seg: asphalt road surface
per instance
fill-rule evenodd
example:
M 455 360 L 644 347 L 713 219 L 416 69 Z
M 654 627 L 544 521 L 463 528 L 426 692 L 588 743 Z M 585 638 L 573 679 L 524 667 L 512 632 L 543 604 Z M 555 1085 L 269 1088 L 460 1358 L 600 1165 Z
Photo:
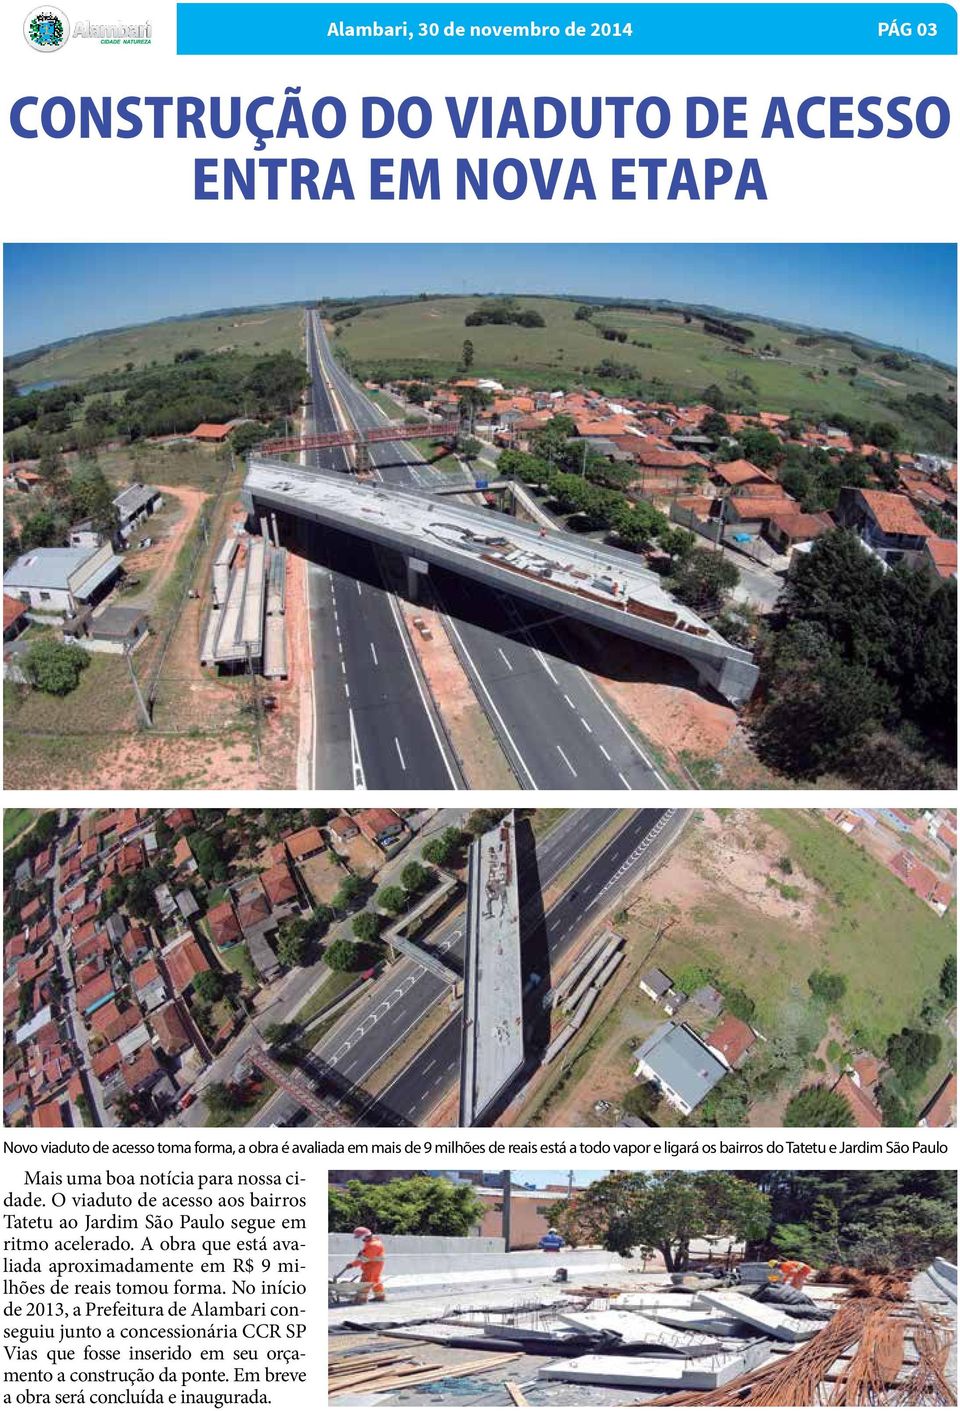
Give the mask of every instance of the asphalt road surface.
M 393 966 L 360 1010 L 352 1012 L 319 1043 L 313 1053 L 363 1099 L 365 1081 L 436 1004 L 450 1004 L 447 988 L 412 960 L 404 960 Z M 667 811 L 659 808 L 635 811 L 544 917 L 545 938 L 552 964 L 561 959 L 566 949 L 593 919 L 613 905 L 620 890 L 627 885 L 632 867 L 640 864 L 635 853 Z M 460 1005 L 447 1023 L 375 1101 L 381 1112 L 388 1111 L 395 1121 L 417 1124 L 458 1080 L 460 1055 Z M 583 809 L 567 813 L 536 847 L 536 862 L 541 889 L 546 889 L 614 819 L 617 810 Z M 298 1104 L 285 1094 L 277 1094 L 260 1110 L 251 1126 L 290 1125 L 298 1116 Z M 457 970 L 463 959 L 462 916 L 439 929 L 431 944 Z
M 663 789 L 667 785 L 621 718 L 584 669 L 564 656 L 555 626 L 543 625 L 508 595 L 446 574 L 431 577 L 444 611 L 445 626 L 520 786 L 529 789 Z M 428 489 L 449 480 L 447 474 L 426 464 L 412 445 L 392 441 L 369 447 L 374 473 L 388 486 Z M 361 428 L 381 426 L 389 420 L 367 397 L 333 357 L 320 319 L 313 317 L 314 336 L 322 365 L 354 424 Z M 417 786 L 426 781 L 408 777 L 400 783 Z
M 420 676 L 394 598 L 383 588 L 375 556 L 364 544 L 313 526 L 308 584 L 314 679 L 314 787 L 338 787 L 451 789 L 462 783 Z M 306 430 L 340 430 L 319 361 L 308 316 L 307 345 L 313 403 Z M 348 464 L 343 447 L 306 451 L 307 463 L 324 470 L 346 472 Z

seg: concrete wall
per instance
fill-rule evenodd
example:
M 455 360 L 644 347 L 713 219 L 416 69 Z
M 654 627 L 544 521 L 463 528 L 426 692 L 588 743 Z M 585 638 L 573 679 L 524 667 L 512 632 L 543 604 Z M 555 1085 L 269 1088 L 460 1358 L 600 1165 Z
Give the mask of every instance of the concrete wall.
M 933 1261 L 927 1272 L 940 1291 L 956 1303 L 957 1293 L 957 1266 L 939 1257 Z
M 501 1240 L 456 1240 L 433 1237 L 383 1236 L 386 1253 L 385 1278 L 389 1293 L 424 1293 L 431 1289 L 507 1286 L 551 1279 L 555 1269 L 562 1264 L 570 1269 L 571 1279 L 586 1278 L 598 1279 L 607 1274 L 633 1267 L 632 1263 L 598 1249 L 562 1251 L 556 1254 L 536 1251 L 503 1252 Z M 332 1278 L 357 1252 L 360 1243 L 348 1235 L 329 1235 L 330 1254 L 329 1271 Z M 496 1251 L 484 1252 L 474 1249 L 476 1245 L 500 1246 Z

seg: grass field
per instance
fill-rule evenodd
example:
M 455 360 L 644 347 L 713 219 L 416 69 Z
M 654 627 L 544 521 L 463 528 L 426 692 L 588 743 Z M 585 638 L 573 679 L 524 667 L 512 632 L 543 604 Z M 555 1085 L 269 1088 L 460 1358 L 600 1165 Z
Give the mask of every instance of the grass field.
M 37 816 L 37 811 L 29 809 L 8 809 L 3 810 L 3 844 L 5 848 L 15 841 L 31 824 Z
M 705 332 L 699 319 L 686 324 L 680 312 L 608 309 L 594 313 L 595 321 L 627 332 L 627 343 L 605 341 L 591 322 L 575 319 L 575 301 L 536 297 L 519 299 L 522 307 L 535 309 L 545 318 L 544 328 L 524 328 L 513 325 L 464 326 L 464 318 L 480 300 L 450 297 L 375 307 L 340 325 L 337 341 L 363 374 L 378 366 L 397 373 L 420 369 L 436 377 L 454 375 L 460 368 L 463 341 L 468 337 L 475 347 L 471 375 L 491 376 L 509 386 L 524 381 L 536 386 L 553 387 L 587 381 L 606 390 L 626 390 L 631 382 L 599 377 L 593 371 L 606 357 L 633 367 L 643 394 L 684 401 L 696 400 L 712 383 L 762 409 L 786 412 L 798 410 L 815 417 L 834 411 L 869 421 L 892 416 L 891 405 L 914 392 L 955 396 L 956 377 L 937 366 L 914 360 L 904 372 L 893 372 L 855 355 L 849 344 L 825 334 L 816 347 L 797 346 L 795 333 L 758 320 L 739 320 L 756 334 L 752 346 L 756 351 L 768 344 L 782 356 L 762 358 Z M 838 370 L 857 365 L 855 377 Z
M 137 367 L 171 361 L 175 353 L 194 347 L 208 352 L 234 350 L 249 352 L 258 350 L 265 354 L 287 349 L 298 353 L 302 347 L 303 313 L 299 306 L 268 308 L 241 313 L 203 315 L 196 318 L 147 324 L 120 331 L 99 333 L 76 339 L 43 353 L 13 371 L 18 387 L 41 381 L 80 381 L 97 374 L 122 370 L 130 363 Z
M 859 1034 L 861 1044 L 882 1055 L 888 1036 L 916 1019 L 925 994 L 936 990 L 943 962 L 956 946 L 951 917 L 941 919 L 859 846 L 839 834 L 829 822 L 806 810 L 772 810 L 724 818 L 724 829 L 755 828 L 758 846 L 790 857 L 794 872 L 782 883 L 798 887 L 813 915 L 810 924 L 802 925 L 788 914 L 776 917 L 731 890 L 716 889 L 682 916 L 658 948 L 656 961 L 669 975 L 692 963 L 712 968 L 729 983 L 741 986 L 757 1004 L 756 1026 L 769 1038 L 800 1032 L 818 1022 L 811 1011 L 808 976 L 819 967 L 845 976 L 847 989 L 836 1016 L 847 1035 Z M 944 1027 L 944 1043 L 953 1043 Z M 738 846 L 750 845 L 742 834 Z

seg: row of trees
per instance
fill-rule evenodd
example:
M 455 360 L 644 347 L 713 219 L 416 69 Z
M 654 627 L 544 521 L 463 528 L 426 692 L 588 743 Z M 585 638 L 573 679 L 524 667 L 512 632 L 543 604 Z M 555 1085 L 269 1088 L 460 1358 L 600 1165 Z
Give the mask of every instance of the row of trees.
M 710 1241 L 721 1254 L 727 1241 L 744 1240 L 757 1257 L 800 1257 L 820 1266 L 840 1262 L 870 1269 L 916 1268 L 940 1254 L 952 1259 L 956 1240 L 956 1188 L 953 1173 L 913 1171 L 772 1172 L 760 1171 L 735 1174 L 723 1172 L 668 1172 L 610 1173 L 567 1201 L 559 1201 L 546 1213 L 571 1245 L 598 1245 L 627 1257 L 639 1250 L 659 1251 L 669 1271 L 688 1268 L 693 1241 Z
M 871 786 L 929 787 L 948 782 L 956 756 L 956 584 L 935 582 L 924 572 L 900 565 L 889 571 L 864 549 L 854 533 L 840 528 L 820 537 L 789 576 L 776 615 L 759 639 L 761 676 L 759 706 L 752 721 L 756 747 L 762 760 L 793 778 L 812 779 L 834 773 Z
M 243 416 L 261 420 L 294 412 L 308 377 L 304 363 L 288 351 L 260 356 L 236 351 L 208 354 L 198 352 L 195 356 L 164 364 L 100 375 L 66 389 L 55 389 L 63 404 L 57 411 L 46 410 L 51 393 L 11 396 L 6 405 L 6 418 L 11 428 L 5 445 L 8 458 L 38 458 L 50 447 L 60 450 L 89 450 L 115 439 L 133 441 L 147 436 L 189 432 L 201 421 L 226 421 Z M 84 402 L 82 417 L 76 417 L 76 403 Z

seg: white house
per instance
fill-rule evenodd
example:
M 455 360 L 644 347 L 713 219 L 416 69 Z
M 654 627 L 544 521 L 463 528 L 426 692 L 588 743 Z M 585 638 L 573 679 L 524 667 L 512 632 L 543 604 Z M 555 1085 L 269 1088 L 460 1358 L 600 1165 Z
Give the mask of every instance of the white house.
M 3 581 L 5 592 L 31 608 L 46 613 L 75 614 L 82 605 L 98 600 L 121 572 L 122 564 L 108 542 L 98 547 L 43 547 L 30 550 L 21 555 L 5 573 Z

